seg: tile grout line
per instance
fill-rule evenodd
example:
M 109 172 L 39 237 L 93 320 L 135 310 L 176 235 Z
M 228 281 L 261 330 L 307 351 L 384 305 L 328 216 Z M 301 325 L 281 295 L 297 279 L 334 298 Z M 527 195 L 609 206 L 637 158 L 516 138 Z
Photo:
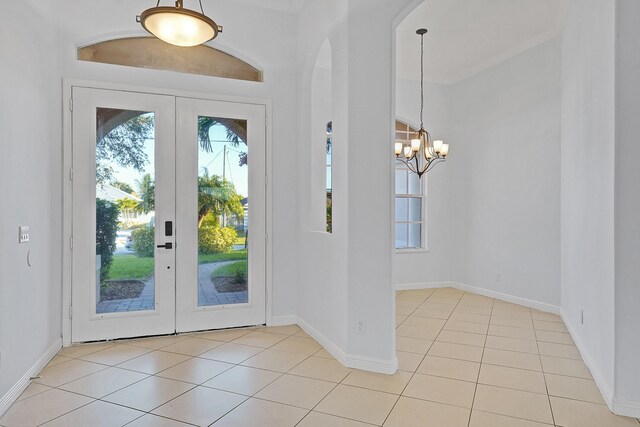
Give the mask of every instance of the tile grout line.
M 534 325 L 534 334 L 536 337 L 536 347 L 538 351 L 538 359 L 540 363 L 541 369 L 541 373 L 545 384 L 545 388 L 550 411 L 552 419 L 552 422 L 554 426 L 556 425 L 554 413 L 550 398 L 547 382 L 544 367 L 542 361 L 542 356 L 540 353 L 537 337 L 537 331 L 535 327 L 535 322 Z M 533 320 L 533 314 L 532 316 L 532 322 Z

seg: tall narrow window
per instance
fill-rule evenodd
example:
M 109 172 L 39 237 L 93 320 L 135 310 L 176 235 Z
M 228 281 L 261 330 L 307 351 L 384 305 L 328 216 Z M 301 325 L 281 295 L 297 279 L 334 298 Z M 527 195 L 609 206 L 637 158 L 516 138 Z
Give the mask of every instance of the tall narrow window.
M 327 124 L 326 151 L 326 228 L 327 232 L 332 233 L 332 122 L 327 123 Z
M 425 247 L 425 204 L 423 188 L 423 183 L 415 173 L 410 172 L 402 162 L 396 160 L 395 168 L 395 249 L 417 249 Z M 417 131 L 408 125 L 396 120 L 396 140 L 405 142 L 410 140 Z

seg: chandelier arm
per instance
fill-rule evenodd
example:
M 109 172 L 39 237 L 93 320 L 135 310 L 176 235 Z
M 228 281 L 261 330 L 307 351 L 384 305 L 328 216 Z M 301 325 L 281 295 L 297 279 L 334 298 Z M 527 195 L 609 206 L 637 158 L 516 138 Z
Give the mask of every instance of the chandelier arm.
M 199 0 L 199 2 L 202 14 L 205 15 L 202 4 L 202 0 Z

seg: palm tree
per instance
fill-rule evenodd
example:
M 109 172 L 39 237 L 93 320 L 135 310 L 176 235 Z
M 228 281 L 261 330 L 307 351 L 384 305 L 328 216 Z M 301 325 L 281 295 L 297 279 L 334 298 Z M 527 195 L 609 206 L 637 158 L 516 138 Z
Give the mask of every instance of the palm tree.
M 200 116 L 198 119 L 198 137 L 202 150 L 208 152 L 212 152 L 213 150 L 210 139 L 210 128 L 218 124 L 223 125 L 226 129 L 227 138 L 233 147 L 238 147 L 242 143 L 247 145 L 247 121 L 235 119 L 206 117 Z M 239 165 L 242 166 L 247 164 L 247 152 L 239 153 Z
M 201 226 L 206 216 L 210 214 L 217 217 L 223 214 L 235 216 L 240 221 L 243 217 L 242 195 L 237 194 L 233 184 L 216 175 L 209 175 L 208 171 L 205 167 L 203 175 L 198 177 L 198 227 Z
M 141 200 L 138 204 L 136 208 L 139 212 L 148 213 L 155 209 L 155 183 L 152 179 L 149 173 L 143 175 L 142 179 L 136 181 Z

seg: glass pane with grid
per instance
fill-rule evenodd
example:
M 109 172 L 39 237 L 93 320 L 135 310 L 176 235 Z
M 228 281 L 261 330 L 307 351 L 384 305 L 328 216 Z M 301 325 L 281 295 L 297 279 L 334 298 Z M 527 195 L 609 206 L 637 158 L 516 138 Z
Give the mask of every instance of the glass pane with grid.
M 408 170 L 405 164 L 397 159 L 395 169 L 395 247 L 398 249 L 414 249 L 423 247 L 423 226 L 424 220 L 423 197 L 422 183 L 418 176 Z M 395 132 L 397 141 L 409 142 L 417 131 L 408 125 L 396 120 Z

